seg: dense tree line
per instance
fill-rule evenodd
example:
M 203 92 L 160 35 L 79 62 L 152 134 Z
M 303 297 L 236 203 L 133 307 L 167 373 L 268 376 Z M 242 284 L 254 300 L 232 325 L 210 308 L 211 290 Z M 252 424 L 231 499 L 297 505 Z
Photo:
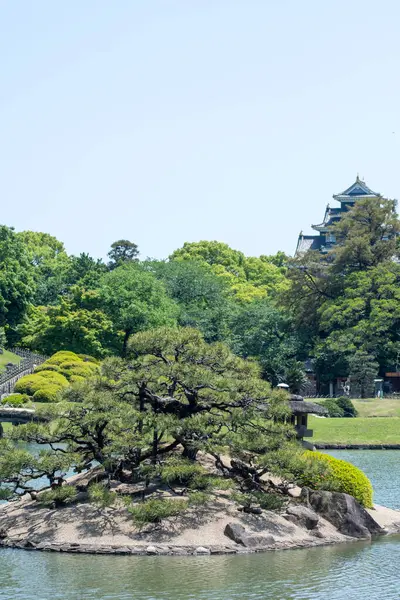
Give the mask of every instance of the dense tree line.
M 304 382 L 304 360 L 311 358 L 322 389 L 334 377 L 351 375 L 361 389 L 376 375 L 395 368 L 400 352 L 400 323 L 398 239 L 400 228 L 394 201 L 382 198 L 361 200 L 332 228 L 338 243 L 326 256 L 313 252 L 291 259 L 280 252 L 273 256 L 249 257 L 221 242 L 186 243 L 166 260 L 139 260 L 139 248 L 128 239 L 113 242 L 106 263 L 83 252 L 78 256 L 68 255 L 62 242 L 47 233 L 17 232 L 6 226 L 0 226 L 0 332 L 6 335 L 8 344 L 17 344 L 49 354 L 63 349 L 98 357 L 125 356 L 132 334 L 165 326 L 198 328 L 206 342 L 224 342 L 239 356 L 257 361 L 263 377 L 274 385 L 285 379 L 296 391 Z

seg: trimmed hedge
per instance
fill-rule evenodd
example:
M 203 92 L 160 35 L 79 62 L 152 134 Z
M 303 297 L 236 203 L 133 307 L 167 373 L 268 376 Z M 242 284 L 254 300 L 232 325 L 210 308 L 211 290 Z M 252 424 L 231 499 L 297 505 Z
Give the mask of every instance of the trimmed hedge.
M 33 402 L 49 403 L 57 401 L 58 394 L 62 388 L 53 384 L 49 384 L 35 392 L 33 396 Z
M 34 372 L 35 374 L 44 371 L 49 371 L 58 372 L 60 371 L 60 367 L 56 365 L 48 364 L 46 362 L 42 364 L 35 368 Z
M 372 508 L 373 504 L 373 489 L 370 481 L 366 475 L 359 469 L 350 463 L 321 452 L 305 452 L 304 457 L 307 462 L 309 462 L 311 468 L 306 468 L 302 477 L 302 484 L 314 489 L 321 489 L 342 492 L 353 496 L 363 506 L 367 508 Z M 318 470 L 312 467 L 320 467 Z
M 42 364 L 37 367 L 32 375 L 28 375 L 21 378 L 15 385 L 15 391 L 19 393 L 26 394 L 38 402 L 55 402 L 58 398 L 58 392 L 75 382 L 81 382 L 99 372 L 99 366 L 95 360 L 85 355 L 79 356 L 71 351 L 59 351 Z
M 69 351 L 59 351 L 53 355 L 47 360 L 45 364 L 57 365 L 57 366 L 61 365 L 61 363 L 68 361 L 73 361 L 78 360 L 79 362 L 79 358 L 78 355 L 73 352 Z
M 31 375 L 27 375 L 18 380 L 15 386 L 14 390 L 19 393 L 25 394 L 32 396 L 39 390 L 48 386 L 48 385 L 57 386 L 59 390 L 68 386 L 68 380 L 60 373 L 49 371 L 43 371 Z
M 1 402 L 2 405 L 19 406 L 20 406 L 29 402 L 30 401 L 30 397 L 26 394 L 13 393 L 3 399 Z

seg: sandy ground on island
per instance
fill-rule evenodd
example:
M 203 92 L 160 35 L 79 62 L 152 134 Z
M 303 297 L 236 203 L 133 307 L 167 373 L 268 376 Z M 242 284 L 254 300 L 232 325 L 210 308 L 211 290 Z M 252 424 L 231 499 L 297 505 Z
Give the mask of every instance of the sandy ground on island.
M 281 515 L 266 510 L 260 515 L 244 514 L 238 511 L 236 506 L 226 498 L 221 498 L 203 507 L 191 509 L 182 515 L 165 521 L 160 526 L 148 525 L 140 530 L 133 525 L 131 517 L 122 504 L 113 508 L 100 509 L 89 503 L 83 503 L 56 509 L 42 508 L 35 502 L 26 499 L 0 507 L 0 536 L 8 541 L 6 545 L 24 545 L 28 541 L 39 547 L 74 544 L 94 549 L 105 547 L 145 548 L 152 544 L 161 549 L 169 549 L 189 547 L 194 549 L 198 546 L 209 548 L 221 548 L 225 551 L 236 550 L 243 548 L 228 538 L 224 533 L 227 523 L 238 523 L 244 526 L 250 535 L 268 536 L 265 549 L 273 549 L 311 546 L 349 541 L 354 539 L 341 534 L 327 521 L 320 517 L 317 531 L 309 531 L 287 520 Z M 370 512 L 374 519 L 390 533 L 400 532 L 400 512 L 378 506 Z

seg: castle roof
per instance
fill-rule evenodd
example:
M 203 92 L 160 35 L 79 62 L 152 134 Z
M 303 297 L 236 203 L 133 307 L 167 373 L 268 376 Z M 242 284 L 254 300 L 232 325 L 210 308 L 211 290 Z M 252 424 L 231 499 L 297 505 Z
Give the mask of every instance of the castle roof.
M 357 176 L 356 181 L 348 188 L 340 194 L 333 195 L 333 198 L 341 202 L 350 202 L 354 203 L 358 199 L 369 197 L 379 197 L 379 194 L 373 191 Z

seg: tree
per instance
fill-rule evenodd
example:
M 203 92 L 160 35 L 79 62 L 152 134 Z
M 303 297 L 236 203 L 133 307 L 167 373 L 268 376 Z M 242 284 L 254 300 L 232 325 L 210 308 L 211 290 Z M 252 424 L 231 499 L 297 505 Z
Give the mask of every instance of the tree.
M 150 261 L 145 265 L 159 279 L 164 283 L 168 294 L 179 306 L 179 314 L 178 321 L 180 325 L 194 327 L 200 330 L 208 342 L 221 341 L 227 338 L 229 333 L 229 321 L 237 310 L 237 305 L 233 300 L 233 296 L 229 287 L 223 279 L 214 273 L 209 265 L 205 263 L 191 260 L 165 262 L 157 261 Z
M 63 298 L 58 305 L 46 307 L 31 307 L 24 321 L 19 327 L 20 343 L 24 346 L 48 354 L 52 354 L 60 350 L 68 350 L 80 354 L 86 354 L 101 358 L 110 354 L 113 350 L 118 349 L 121 343 L 114 329 L 113 322 L 104 312 L 98 309 L 90 310 L 78 307 L 71 298 Z
M 288 368 L 293 370 L 300 348 L 300 343 L 289 315 L 276 307 L 267 298 L 243 306 L 241 310 L 232 318 L 230 326 L 231 331 L 230 338 L 230 345 L 235 352 L 245 358 L 256 358 L 260 362 L 263 376 L 274 386 L 288 378 Z
M 188 481 L 189 489 L 208 490 L 212 478 L 203 471 L 195 461 L 200 450 L 211 454 L 221 471 L 241 484 L 242 489 L 258 490 L 262 487 L 261 474 L 283 470 L 283 450 L 291 457 L 296 453 L 295 431 L 284 422 L 289 413 L 284 392 L 271 392 L 269 385 L 259 378 L 258 366 L 233 355 L 224 344 L 207 344 L 196 330 L 188 328 L 162 328 L 135 334 L 130 340 L 127 360 L 110 359 L 104 363 L 103 376 L 74 387 L 74 401 L 47 409 L 46 415 L 58 418 L 48 423 L 21 425 L 12 437 L 51 447 L 45 454 L 50 473 L 44 473 L 46 467 L 25 454 L 16 456 L 17 450 L 5 447 L 0 462 L 0 479 L 11 486 L 8 492 L 17 494 L 21 483 L 23 491 L 28 489 L 27 469 L 32 479 L 45 474 L 53 485 L 61 485 L 66 465 L 74 464 L 77 471 L 87 468 L 96 460 L 108 477 L 121 481 L 143 481 L 147 486 L 152 476 L 156 475 L 169 484 L 175 480 Z M 54 465 L 63 458 L 63 467 L 59 482 L 55 480 Z M 224 464 L 221 456 L 227 452 L 231 458 L 231 465 Z
M 278 266 L 267 256 L 255 257 L 247 257 L 241 252 L 230 248 L 227 244 L 220 242 L 201 241 L 192 243 L 185 243 L 183 247 L 173 252 L 170 257 L 170 261 L 183 261 L 187 260 L 206 263 L 210 266 L 213 272 L 223 279 L 230 288 L 238 302 L 244 303 L 263 298 L 268 295 L 275 296 L 285 289 L 288 285 L 285 275 L 285 268 Z
M 397 237 L 400 232 L 400 223 L 396 211 L 396 201 L 380 197 L 379 200 L 372 198 L 368 198 L 356 202 L 354 206 L 332 227 L 332 232 L 335 236 L 337 243 L 330 252 L 329 260 L 333 260 L 333 268 L 336 272 L 345 273 L 364 270 L 390 260 L 397 254 Z
M 67 273 L 70 267 L 70 260 L 65 250 L 63 243 L 47 233 L 28 231 L 24 231 L 16 234 L 17 238 L 21 240 L 28 256 L 30 262 L 33 268 L 32 272 L 35 280 L 35 292 L 33 300 L 34 304 L 39 305 L 44 305 L 56 303 L 58 296 L 65 293 Z
M 168 297 L 165 288 L 162 283 L 158 281 L 152 273 L 148 272 L 141 266 L 133 262 L 129 262 L 112 270 L 101 278 L 98 297 L 104 311 L 112 320 L 115 330 L 123 333 L 121 353 L 124 357 L 129 337 L 136 332 L 164 325 L 175 325 L 178 314 L 178 308 L 175 302 Z
M 349 362 L 351 383 L 351 392 L 354 396 L 354 392 L 360 393 L 361 398 L 371 397 L 373 395 L 374 387 L 374 380 L 377 375 L 378 369 L 378 364 L 372 355 L 370 355 L 363 351 L 357 351 L 354 355 L 350 357 Z
M 101 259 L 95 259 L 86 253 L 82 253 L 78 256 L 71 256 L 69 269 L 67 275 L 67 282 L 68 286 L 78 285 L 79 286 L 88 289 L 94 289 L 98 287 L 102 275 L 107 272 L 107 266 L 103 263 Z
M 108 254 L 110 261 L 108 264 L 109 269 L 112 270 L 126 262 L 137 261 L 139 252 L 138 247 L 135 243 L 131 242 L 128 240 L 119 240 L 111 244 L 111 249 Z
M 6 327 L 8 337 L 12 339 L 13 331 L 24 315 L 33 296 L 35 287 L 34 285 L 33 270 L 23 243 L 21 239 L 17 236 L 13 229 L 2 225 L 0 231 L 0 327 Z

